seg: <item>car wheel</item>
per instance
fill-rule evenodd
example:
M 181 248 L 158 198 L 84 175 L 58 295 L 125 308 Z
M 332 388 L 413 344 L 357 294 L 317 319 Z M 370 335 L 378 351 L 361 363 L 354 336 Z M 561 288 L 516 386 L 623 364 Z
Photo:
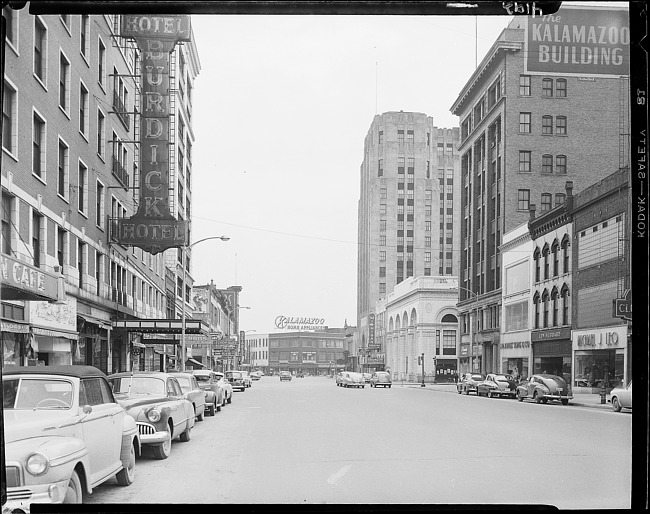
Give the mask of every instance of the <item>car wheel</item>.
M 569 404 L 569 400 L 567 399 L 561 399 L 562 406 L 563 405 L 567 405 Z
M 128 465 L 116 474 L 116 480 L 120 486 L 128 486 L 132 484 L 134 480 L 135 474 L 135 461 L 136 457 L 135 448 L 133 444 L 131 446 Z
M 391 385 L 388 385 L 388 388 L 391 388 Z
M 542 398 L 540 394 L 539 395 L 537 391 L 535 393 L 534 391 L 533 399 L 536 403 L 540 404 L 542 402 Z
M 215 404 L 213 403 L 214 404 L 210 404 L 208 408 L 208 415 L 210 416 L 214 416 L 215 414 Z
M 167 437 L 165 441 L 158 445 L 152 447 L 153 453 L 155 459 L 162 460 L 168 458 L 171 452 L 171 428 L 167 432 Z
M 519 391 L 517 391 L 516 394 L 517 399 L 519 402 L 523 402 L 524 397 L 523 397 Z
M 228 397 L 227 402 L 228 403 L 230 403 L 228 404 L 232 403 L 232 395 Z
M 458 394 L 462 394 L 462 390 L 461 388 L 457 388 L 457 390 Z
M 203 409 L 197 417 L 197 421 L 203 421 L 204 419 L 204 410 L 206 409 Z
M 185 431 L 180 434 L 180 441 L 183 442 L 189 442 L 191 438 L 191 427 L 188 426 Z
M 493 396 L 493 395 L 491 391 L 488 391 L 487 393 L 487 397 L 490 398 L 494 397 Z
M 65 494 L 64 498 L 63 503 L 72 504 L 78 504 L 82 503 L 83 497 L 83 493 L 80 479 L 76 471 L 73 471 L 68 483 Z
M 215 398 L 215 403 L 213 405 L 213 409 L 214 409 L 218 412 L 220 412 L 222 407 L 221 405 L 217 405 L 216 400 Z
M 622 408 L 619 401 L 617 397 L 612 397 L 611 401 L 613 409 L 617 412 L 620 412 Z

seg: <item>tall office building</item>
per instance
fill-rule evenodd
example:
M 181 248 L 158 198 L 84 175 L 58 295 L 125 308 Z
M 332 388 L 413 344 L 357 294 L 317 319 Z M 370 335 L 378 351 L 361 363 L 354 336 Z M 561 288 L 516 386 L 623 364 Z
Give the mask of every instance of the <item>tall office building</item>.
M 453 103 L 451 111 L 460 118 L 461 202 L 462 207 L 459 288 L 459 313 L 461 317 L 461 344 L 474 338 L 479 350 L 474 366 L 484 372 L 494 371 L 500 337 L 502 266 L 500 249 L 503 234 L 526 222 L 532 205 L 543 213 L 565 202 L 565 183 L 572 180 L 576 193 L 618 169 L 629 165 L 629 33 L 627 8 L 615 8 L 603 3 L 603 7 L 562 6 L 556 15 L 537 17 L 516 17 L 501 34 Z
M 394 287 L 408 277 L 445 275 L 458 276 L 459 231 L 458 222 L 460 211 L 459 157 L 457 152 L 459 128 L 448 129 L 436 127 L 432 118 L 422 113 L 398 111 L 375 116 L 364 142 L 364 157 L 360 170 L 361 180 L 358 219 L 357 325 L 359 329 L 359 343 L 361 347 L 372 346 L 374 339 L 374 318 L 375 302 L 392 291 Z

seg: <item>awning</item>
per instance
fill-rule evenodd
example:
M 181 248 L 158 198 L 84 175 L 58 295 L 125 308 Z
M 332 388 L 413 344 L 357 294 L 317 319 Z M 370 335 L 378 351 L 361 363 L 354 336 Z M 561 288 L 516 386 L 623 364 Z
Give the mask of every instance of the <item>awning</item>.
M 107 320 L 103 320 L 86 314 L 81 314 L 77 313 L 77 317 L 82 319 L 85 322 L 96 325 L 103 329 L 111 329 L 111 322 Z
M 207 366 L 191 358 L 188 358 L 186 362 L 186 364 L 188 363 L 202 367 L 207 367 Z
M 56 330 L 46 329 L 36 327 L 32 327 L 32 331 L 34 335 L 64 338 L 74 340 L 79 340 L 79 335 L 75 331 L 75 333 Z
M 112 329 L 123 329 L 127 331 L 146 333 L 157 333 L 178 334 L 182 333 L 182 319 L 137 319 L 135 320 L 118 320 L 112 322 Z M 209 325 L 203 320 L 190 319 L 185 321 L 185 334 L 203 334 L 207 335 L 209 332 Z

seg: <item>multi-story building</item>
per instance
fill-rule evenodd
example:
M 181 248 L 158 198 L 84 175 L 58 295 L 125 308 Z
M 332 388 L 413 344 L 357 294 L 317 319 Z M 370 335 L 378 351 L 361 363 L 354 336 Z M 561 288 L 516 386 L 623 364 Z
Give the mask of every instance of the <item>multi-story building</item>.
M 565 202 L 564 182 L 571 179 L 579 190 L 618 168 L 629 164 L 629 32 L 626 8 L 562 6 L 556 15 L 537 17 L 515 17 L 495 42 L 453 103 L 451 111 L 460 118 L 461 200 L 461 226 L 459 306 L 462 327 L 470 327 L 469 318 L 478 303 L 478 320 L 470 325 L 476 328 L 483 355 L 481 372 L 493 372 L 500 331 L 503 262 L 499 249 L 504 234 L 527 221 L 530 204 L 535 203 L 543 213 Z M 593 35 L 603 27 L 611 36 L 596 42 Z M 461 338 L 467 342 L 470 334 L 464 333 Z
M 247 335 L 246 338 L 248 362 L 249 362 L 252 370 L 260 370 L 266 373 L 269 371 L 269 334 L 256 334 Z
M 392 291 L 395 286 L 409 277 L 444 275 L 458 276 L 459 232 L 458 228 L 460 187 L 458 154 L 459 130 L 434 127 L 432 118 L 420 112 L 386 112 L 375 117 L 364 141 L 364 157 L 360 170 L 361 182 L 358 212 L 358 238 L 359 244 L 357 282 L 357 324 L 361 349 L 367 347 L 373 327 L 375 302 Z
M 169 309 L 167 294 L 167 263 L 172 261 L 176 277 L 176 250 L 168 250 L 174 259 L 118 244 L 112 236 L 113 220 L 131 216 L 137 210 L 139 177 L 139 108 L 140 52 L 133 40 L 120 36 L 119 15 L 30 15 L 26 9 L 14 10 L 6 6 L 2 11 L 7 23 L 3 88 L 2 157 L 2 261 L 29 271 L 28 276 L 62 277 L 62 295 L 49 295 L 49 300 L 58 299 L 58 305 L 45 301 L 47 295 L 16 294 L 11 297 L 5 294 L 12 285 L 2 280 L 2 337 L 5 350 L 3 364 L 91 364 L 106 372 L 165 365 L 164 348 L 159 359 L 152 354 L 161 347 L 146 344 L 144 333 L 179 333 L 170 321 L 165 327 L 144 331 L 124 324 L 130 320 L 178 318 L 180 309 Z M 199 71 L 198 56 L 193 39 L 173 49 L 170 71 L 172 106 L 170 143 L 170 172 L 174 213 L 189 219 L 191 192 L 191 98 L 192 84 Z M 175 349 L 177 341 L 166 341 Z

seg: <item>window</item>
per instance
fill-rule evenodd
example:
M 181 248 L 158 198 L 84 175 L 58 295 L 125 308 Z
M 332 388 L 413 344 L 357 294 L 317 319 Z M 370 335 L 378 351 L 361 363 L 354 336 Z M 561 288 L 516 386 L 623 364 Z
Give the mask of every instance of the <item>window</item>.
M 86 88 L 83 83 L 80 86 L 79 111 L 79 130 L 81 134 L 85 135 L 88 125 L 89 94 Z
M 456 355 L 456 330 L 442 330 L 443 338 L 442 355 Z
M 518 189 L 518 211 L 525 211 L 529 210 L 530 200 L 530 189 Z
M 488 89 L 488 109 L 492 109 L 496 103 L 500 98 L 500 92 L 501 94 L 500 85 L 500 80 L 498 80 Z
M 2 241 L 1 248 L 2 253 L 10 255 L 12 252 L 11 236 L 12 216 L 12 203 L 13 205 L 12 197 L 3 193 L 2 196 L 1 230 L 1 237 Z
M 384 135 L 382 130 L 380 130 L 378 134 L 378 144 L 383 144 L 384 140 Z
M 386 260 L 386 251 L 380 251 L 380 259 L 378 259 L 382 262 L 385 262 Z
M 555 240 L 552 246 L 553 260 L 553 277 L 557 277 L 559 274 L 559 244 L 557 240 Z
M 505 321 L 505 331 L 507 332 L 521 330 L 526 330 L 528 327 L 528 301 L 524 301 L 504 306 L 506 310 Z
M 561 98 L 566 98 L 567 96 L 567 81 L 564 79 L 557 79 L 556 82 L 556 87 L 555 94 L 556 92 L 556 97 Z
M 380 191 L 380 199 L 386 199 L 387 197 L 387 189 L 385 188 L 381 188 Z
M 567 118 L 563 116 L 560 116 L 556 117 L 556 133 L 560 135 L 566 135 L 567 133 Z
M 534 328 L 536 329 L 540 328 L 539 318 L 540 314 L 539 309 L 540 301 L 540 297 L 539 292 L 536 292 L 533 298 L 534 310 Z
M 382 267 L 379 268 L 379 277 L 381 278 L 385 278 L 386 276 L 386 268 L 382 266 Z
M 556 207 L 565 203 L 566 195 L 563 193 L 556 193 L 555 196 L 555 207 Z
M 98 43 L 98 82 L 104 89 L 106 80 L 106 48 L 101 38 Z
M 549 278 L 549 249 L 548 245 L 545 245 L 542 251 L 542 255 L 544 260 L 544 280 L 550 279 Z
M 89 45 L 89 15 L 81 15 L 80 34 L 80 53 L 87 59 L 88 55 Z
M 381 204 L 380 205 L 380 215 L 386 215 L 387 209 L 387 205 L 383 203 Z
M 378 176 L 381 177 L 383 176 L 383 159 L 379 159 L 378 162 Z
M 85 257 L 85 253 L 87 249 L 86 244 L 79 240 L 78 239 L 77 252 L 77 259 L 78 281 L 78 287 L 82 288 L 84 283 L 83 276 L 84 278 L 85 264 L 86 260 Z
M 564 155 L 560 155 L 556 156 L 556 173 L 559 174 L 566 174 L 567 172 L 567 157 Z
M 398 130 L 398 143 L 404 143 L 404 130 Z
M 425 215 L 427 216 L 431 216 L 432 212 L 432 207 L 430 204 L 426 204 L 428 205 L 425 205 Z
M 59 105 L 67 114 L 70 100 L 70 63 L 62 52 L 60 55 L 59 90 Z
M 414 142 L 414 130 L 407 130 L 407 142 L 412 143 Z
M 385 232 L 386 230 L 386 220 L 380 220 L 380 230 L 381 232 Z
M 44 180 L 45 169 L 44 165 L 45 161 L 45 149 L 46 127 L 45 121 L 34 112 L 33 119 L 33 138 L 32 161 L 32 172 L 40 178 Z
M 520 75 L 519 92 L 520 96 L 531 96 L 531 77 L 527 75 Z
M 47 65 L 46 67 L 47 51 L 47 30 L 39 17 L 35 17 L 34 42 L 34 52 L 33 71 L 36 76 L 44 83 L 46 79 L 46 73 Z
M 15 154 L 17 133 L 16 130 L 16 121 L 17 97 L 16 90 L 9 85 L 5 79 L 4 84 L 2 114 L 2 147 L 10 153 Z
M 57 187 L 57 192 L 61 197 L 66 198 L 69 168 L 68 155 L 69 153 L 67 145 L 61 140 L 59 140 L 58 153 L 58 164 Z
M 432 190 L 428 189 L 426 190 L 425 191 L 425 201 L 431 201 L 432 199 Z
M 425 236 L 425 246 L 426 248 L 430 248 L 431 246 L 431 237 L 429 236 Z
M 43 218 L 35 209 L 32 213 L 32 241 L 33 263 L 34 267 L 40 267 L 40 262 L 41 246 L 40 242 L 41 238 L 41 231 Z
M 57 261 L 59 266 L 63 267 L 64 263 L 65 248 L 65 244 L 66 234 L 64 229 L 58 226 L 57 227 L 57 247 L 56 251 Z
M 87 203 L 87 182 L 88 168 L 81 162 L 79 162 L 78 169 L 78 185 L 77 189 L 78 207 L 79 212 L 83 213 L 87 213 L 88 206 Z
M 428 262 L 427 263 L 431 262 L 431 252 L 425 252 L 424 255 L 424 262 Z
M 569 291 L 568 286 L 564 285 L 561 290 L 562 306 L 562 325 L 570 325 L 569 312 L 569 307 L 570 309 L 569 300 Z
M 548 193 L 542 193 L 541 198 L 541 211 L 543 212 L 548 211 L 552 209 L 552 195 Z
M 16 49 L 18 48 L 17 32 L 18 22 L 18 12 L 8 6 L 2 8 L 2 13 L 6 20 L 6 41 L 9 43 Z
M 553 97 L 553 80 L 548 78 L 544 78 L 542 81 L 542 96 L 547 97 Z
M 425 221 L 425 231 L 430 232 L 431 230 L 431 221 Z
M 542 173 L 546 173 L 549 174 L 553 173 L 553 156 L 551 155 L 546 154 L 542 156 Z
M 543 327 L 545 328 L 549 326 L 548 324 L 549 320 L 549 295 L 547 291 L 545 290 L 542 296 L 543 310 Z
M 99 109 L 97 112 L 97 153 L 103 160 L 105 157 L 105 116 Z
M 405 158 L 403 157 L 398 157 L 398 174 L 404 174 L 405 166 Z
M 408 166 L 407 168 L 408 174 L 414 174 L 414 158 L 409 157 L 408 160 Z
M 531 133 L 531 112 L 522 112 L 519 116 L 519 133 Z
M 96 224 L 99 228 L 103 228 L 104 224 L 103 222 L 104 218 L 104 204 L 103 200 L 104 192 L 104 187 L 101 182 L 97 181 L 96 186 L 96 197 L 95 201 L 96 217 Z
M 519 151 L 519 172 L 531 172 L 531 151 Z
M 569 245 L 570 247 L 569 239 L 568 237 L 564 237 L 562 241 L 561 245 L 563 252 L 563 273 L 569 273 L 569 257 L 570 259 L 569 250 Z
M 553 117 L 551 116 L 543 116 L 542 119 L 542 134 L 553 134 Z
M 386 246 L 386 235 L 380 235 L 380 246 Z

